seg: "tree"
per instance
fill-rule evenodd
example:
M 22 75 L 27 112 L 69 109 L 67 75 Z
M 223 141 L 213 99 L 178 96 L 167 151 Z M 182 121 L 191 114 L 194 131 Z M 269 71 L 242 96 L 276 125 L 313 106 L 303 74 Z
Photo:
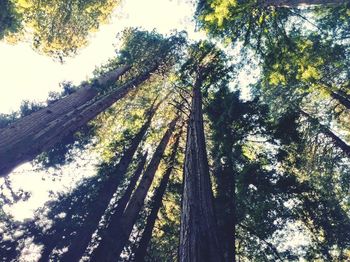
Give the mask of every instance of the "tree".
M 179 261 L 222 261 L 222 256 L 217 232 L 217 228 L 214 211 L 212 190 L 211 186 L 204 131 L 202 109 L 202 98 L 201 89 L 205 90 L 221 81 L 225 81 L 227 78 L 228 69 L 225 64 L 226 60 L 222 52 L 209 43 L 201 42 L 191 46 L 188 62 L 187 60 L 182 67 L 182 80 L 186 84 L 190 85 L 192 90 L 192 100 L 188 124 L 184 168 L 184 188 L 182 206 L 179 257 Z
M 96 97 L 95 91 L 89 86 L 63 100 L 58 101 L 47 108 L 41 110 L 21 119 L 10 125 L 0 131 L 0 160 L 0 175 L 3 176 L 7 174 L 16 166 L 26 161 L 30 161 L 38 154 L 50 148 L 59 142 L 66 136 L 74 132 L 80 127 L 108 108 L 124 96 L 132 89 L 150 78 L 151 74 L 163 66 L 168 66 L 171 61 L 171 57 L 178 52 L 178 45 L 182 43 L 182 38 L 176 36 L 165 39 L 158 35 L 133 30 L 127 32 L 125 47 L 119 59 L 124 62 L 127 61 L 139 62 L 138 67 L 147 64 L 144 68 L 134 70 L 138 73 L 120 86 L 106 93 Z M 140 51 L 131 58 L 129 52 L 128 45 L 133 45 L 134 41 L 139 41 L 143 39 L 143 47 L 146 54 L 151 56 L 147 51 L 154 51 L 153 55 L 158 55 L 150 61 L 136 56 L 144 54 Z M 111 73 L 106 77 L 94 82 L 94 84 L 107 84 L 110 80 L 113 83 L 120 74 L 130 67 L 126 66 L 115 73 Z M 147 46 L 156 44 L 157 41 L 161 41 L 153 49 L 147 50 Z M 168 58 L 164 64 L 162 62 L 164 58 Z M 73 104 L 67 107 L 66 103 Z
M 234 44 L 241 40 L 246 45 L 253 47 L 256 51 L 264 53 L 265 49 L 265 45 L 279 39 L 283 39 L 287 41 L 288 35 L 287 23 L 291 22 L 300 28 L 300 21 L 310 22 L 303 14 L 301 10 L 295 9 L 300 5 L 305 5 L 308 7 L 312 7 L 316 4 L 321 6 L 324 11 L 328 7 L 334 8 L 346 3 L 340 0 L 329 1 L 315 0 L 306 1 L 298 0 L 272 0 L 258 1 L 254 0 L 244 1 L 227 0 L 223 1 L 214 1 L 202 0 L 198 2 L 196 16 L 198 20 L 200 27 L 206 30 L 212 36 L 218 37 L 222 39 L 226 42 Z
M 75 55 L 79 49 L 87 45 L 88 41 L 88 37 L 93 32 L 99 29 L 99 25 L 107 23 L 111 14 L 120 3 L 120 1 L 105 0 L 101 1 L 91 0 L 72 1 L 68 2 L 29 0 L 23 1 L 18 0 L 14 1 L 6 1 L 5 7 L 11 6 L 10 10 L 7 10 L 7 20 L 5 16 L 4 25 L 8 26 L 12 34 L 7 37 L 10 42 L 17 41 L 25 37 L 31 40 L 33 46 L 38 52 L 60 59 L 61 62 L 65 57 Z M 22 25 L 21 27 L 15 25 Z
M 132 140 L 129 146 L 125 151 L 117 166 L 110 171 L 112 172 L 108 174 L 105 183 L 101 189 L 95 204 L 94 209 L 85 220 L 87 225 L 84 230 L 77 234 L 72 243 L 68 251 L 63 255 L 62 260 L 63 262 L 67 259 L 70 261 L 74 260 L 78 261 L 84 253 L 90 242 L 93 233 L 97 228 L 113 196 L 116 191 L 121 180 L 124 176 L 138 147 L 145 135 L 151 123 L 151 121 L 160 104 L 159 102 L 151 108 L 147 115 L 146 122 Z
M 349 140 L 349 48 L 348 44 L 349 6 L 338 1 L 269 1 L 235 1 L 200 0 L 197 12 L 200 27 L 230 46 L 220 49 L 212 43 L 203 41 L 188 46 L 184 53 L 181 48 L 185 42 L 181 34 L 165 38 L 155 33 L 127 29 L 122 38 L 124 43 L 116 58 L 97 71 L 97 81 L 85 84 L 93 89 L 80 97 L 77 92 L 85 93 L 84 87 L 71 96 L 83 99 L 79 108 L 68 108 L 66 114 L 73 116 L 67 120 L 58 119 L 67 127 L 76 127 L 75 114 L 81 115 L 80 123 L 85 125 L 90 118 L 94 133 L 91 146 L 96 148 L 101 159 L 96 176 L 83 180 L 77 188 L 37 212 L 36 220 L 18 225 L 6 216 L 0 227 L 8 226 L 16 232 L 1 234 L 0 241 L 7 259 L 25 259 L 18 254 L 28 242 L 43 246 L 41 260 L 76 261 L 80 260 L 105 261 L 117 260 L 156 261 L 176 260 L 183 261 L 296 261 L 303 260 L 346 261 L 350 259 L 349 187 L 350 183 Z M 252 60 L 261 70 L 256 83 L 249 85 L 250 96 L 243 96 L 234 78 Z M 184 155 L 179 151 L 180 137 L 176 130 L 181 128 L 171 103 L 187 117 L 186 149 Z M 97 83 L 102 76 L 126 65 L 127 70 L 115 84 L 103 87 Z M 41 105 L 23 104 L 23 119 L 38 112 L 45 112 Z M 115 104 L 118 91 L 130 83 L 140 84 L 138 88 L 128 87 L 119 103 Z M 2 117 L 3 130 L 10 130 L 12 119 L 20 117 L 15 115 Z M 64 145 L 64 141 L 52 128 L 48 136 Z M 183 165 L 183 186 L 175 164 Z M 153 154 L 143 174 L 147 151 Z M 243 44 L 238 55 L 230 47 L 236 48 Z M 55 99 L 62 104 L 68 97 Z M 53 150 L 51 154 L 59 156 L 60 150 Z M 153 181 L 159 179 L 160 183 L 156 189 Z M 168 103 L 156 103 L 163 97 Z M 162 161 L 168 151 L 171 158 Z M 295 235 L 304 241 L 295 241 Z M 175 143 L 167 149 L 171 140 Z M 169 184 L 171 172 L 174 176 Z M 85 140 L 91 139 L 84 133 Z
M 163 156 L 165 149 L 176 126 L 179 117 L 177 117 L 171 121 L 167 129 L 155 151 L 150 162 L 147 167 L 138 185 L 121 217 L 112 216 L 109 224 L 102 235 L 101 241 L 96 249 L 95 249 L 91 258 L 92 261 L 110 261 L 117 257 L 119 257 L 127 241 L 141 209 L 148 191 L 151 185 L 159 164 Z
M 176 161 L 176 157 L 178 149 L 181 136 L 180 132 L 176 137 L 174 143 L 172 147 L 172 151 L 168 161 L 167 162 L 167 167 L 163 175 L 159 185 L 155 192 L 155 193 L 152 199 L 151 207 L 151 211 L 147 218 L 146 225 L 144 229 L 133 259 L 135 261 L 145 261 L 146 251 L 147 253 L 147 248 L 152 237 L 152 233 L 157 217 L 160 208 L 162 204 L 162 200 L 165 192 L 172 172 Z
M 20 16 L 18 12 L 17 12 L 15 8 L 15 4 L 10 0 L 5 0 L 1 2 L 0 15 L 0 40 L 1 40 L 9 34 L 17 32 L 20 28 Z
M 93 183 L 98 184 L 91 195 L 88 200 L 87 210 L 83 210 L 84 214 L 79 214 L 79 210 L 75 214 L 75 208 L 69 208 L 73 212 L 65 217 L 69 220 L 71 216 L 81 216 L 85 218 L 76 222 L 77 226 L 71 229 L 75 236 L 69 239 L 69 245 L 71 248 L 67 251 L 72 260 L 76 257 L 77 261 L 82 256 L 91 239 L 92 234 L 96 229 L 120 183 L 125 176 L 127 171 L 130 167 L 133 157 L 144 138 L 151 124 L 151 122 L 161 102 L 154 101 L 151 108 L 145 113 L 145 121 L 142 126 L 131 139 L 127 139 L 127 143 L 124 144 L 124 151 L 120 153 L 115 152 L 114 157 L 106 163 L 103 163 L 99 171 L 101 181 L 98 183 L 95 180 Z M 50 255 L 57 244 L 58 239 L 62 238 L 62 234 L 54 231 L 54 236 L 50 236 L 57 240 L 49 242 L 53 243 L 45 246 L 41 259 L 43 261 L 47 260 Z M 61 233 L 68 234 L 66 229 Z M 59 222 L 57 226 L 61 226 Z
M 344 1 L 342 0 L 265 0 L 264 2 L 263 0 L 263 5 L 268 6 L 278 6 L 276 7 L 284 6 L 288 7 L 293 8 L 297 7 L 301 5 L 339 5 L 344 3 Z

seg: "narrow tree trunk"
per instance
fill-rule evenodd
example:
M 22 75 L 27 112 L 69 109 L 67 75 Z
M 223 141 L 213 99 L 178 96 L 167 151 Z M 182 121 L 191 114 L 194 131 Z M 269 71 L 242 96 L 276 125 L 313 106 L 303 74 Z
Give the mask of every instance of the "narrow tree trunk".
M 225 151 L 225 154 L 218 157 L 215 162 L 216 163 L 216 167 L 214 172 L 216 173 L 217 189 L 218 192 L 215 204 L 217 217 L 220 240 L 222 242 L 223 256 L 225 262 L 235 262 L 235 237 L 236 233 L 235 230 L 236 218 L 235 209 L 235 205 L 236 195 L 235 197 L 236 177 L 233 169 L 232 156 L 232 145 L 229 146 L 223 144 L 222 147 L 228 146 L 226 147 L 231 150 L 229 152 Z M 227 157 L 225 164 L 221 164 L 220 160 L 223 155 Z
M 343 95 L 339 92 L 333 92 L 332 90 L 331 95 L 331 97 L 335 99 L 344 106 L 348 109 L 350 110 L 350 101 L 347 97 Z
M 282 262 L 284 261 L 278 252 L 277 248 L 269 242 L 265 240 L 265 239 L 260 236 L 259 235 L 257 232 L 250 228 L 242 224 L 239 224 L 239 226 L 243 228 L 245 230 L 250 234 L 254 235 L 255 237 L 259 238 L 259 240 L 267 245 L 277 259 Z
M 137 182 L 142 173 L 143 170 L 147 159 L 147 153 L 145 153 L 132 177 L 131 176 L 129 184 L 123 195 L 118 201 L 116 207 L 110 212 L 113 212 L 107 220 L 119 221 L 130 199 L 132 192 L 133 192 Z M 109 234 L 108 227 L 100 230 L 99 230 L 98 234 L 99 234 L 101 238 Z M 95 253 L 96 248 L 91 255 L 91 257 L 93 257 Z
M 302 110 L 300 110 L 301 114 L 308 118 L 310 122 L 314 123 L 315 124 L 320 127 L 321 132 L 331 139 L 332 139 L 333 143 L 339 148 L 349 157 L 350 157 L 350 146 L 335 134 L 327 127 L 319 123 L 318 120 L 309 115 L 308 113 Z
M 121 180 L 125 174 L 139 145 L 151 123 L 151 121 L 157 108 L 158 108 L 160 103 L 159 103 L 150 110 L 146 123 L 142 127 L 138 133 L 133 139 L 129 148 L 125 151 L 123 156 L 120 160 L 115 170 L 115 174 L 109 174 L 110 177 L 106 179 L 106 181 L 104 185 L 101 189 L 95 204 L 92 211 L 87 215 L 85 222 L 87 226 L 83 228 L 83 231 L 76 235 L 71 244 L 67 252 L 63 255 L 61 260 L 62 262 L 67 261 L 67 262 L 78 261 L 84 253 L 90 242 L 92 235 L 97 228 L 99 223 L 105 212 L 113 196 L 116 191 Z
M 265 6 L 269 6 L 286 7 L 295 8 L 302 5 L 335 5 L 344 4 L 348 2 L 349 1 L 341 0 L 266 0 L 261 3 Z
M 147 154 L 148 153 L 144 154 L 140 160 L 138 165 L 133 175 L 130 179 L 130 182 L 125 192 L 122 197 L 118 200 L 116 209 L 115 210 L 115 215 L 116 213 L 120 213 L 122 214 L 129 199 L 132 191 L 134 188 L 137 181 L 141 174 L 147 158 Z M 64 234 L 68 235 L 72 233 L 72 231 L 70 232 L 58 232 L 54 235 L 54 239 L 50 239 L 49 245 L 45 245 L 41 256 L 38 262 L 45 262 L 49 261 L 49 258 L 53 250 Z M 75 214 L 71 212 L 66 216 L 71 217 Z
M 198 78 L 193 88 L 191 112 L 188 126 L 184 170 L 184 187 L 182 205 L 181 222 L 179 256 L 179 262 L 199 262 L 203 261 L 214 262 L 222 261 L 222 256 L 219 244 L 216 221 L 214 213 L 213 200 L 206 149 L 203 121 L 202 108 L 202 97 L 200 89 L 201 84 L 201 79 Z
M 149 78 L 152 72 L 156 71 L 157 65 L 151 69 L 120 87 L 115 89 L 99 98 L 90 100 L 84 104 L 75 108 L 74 110 L 64 114 L 59 114 L 53 119 L 42 121 L 40 119 L 52 114 L 51 110 L 41 110 L 35 114 L 36 118 L 31 121 L 26 118 L 5 128 L 0 130 L 0 177 L 8 174 L 13 168 L 22 163 L 31 160 L 39 154 L 49 149 L 57 143 L 61 141 L 64 137 L 74 132 L 127 94 L 131 89 L 140 84 Z
M 138 166 L 134 174 L 131 178 L 128 186 L 123 195 L 118 201 L 116 208 L 113 211 L 113 216 L 116 216 L 121 217 L 127 205 L 133 192 L 138 180 L 141 175 L 145 165 L 147 158 L 147 153 L 145 153 Z
M 171 174 L 174 166 L 177 152 L 180 138 L 180 133 L 177 137 L 173 146 L 171 155 L 169 160 L 167 163 L 167 168 L 152 200 L 151 212 L 147 218 L 147 222 L 137 249 L 135 253 L 134 261 L 139 262 L 145 261 L 145 257 L 149 243 L 152 237 L 152 232 L 157 218 L 158 212 L 162 204 L 163 197 Z
M 145 172 L 142 177 L 140 182 L 128 204 L 121 218 L 116 217 L 112 217 L 110 222 L 105 231 L 109 233 L 103 236 L 100 243 L 91 256 L 91 261 L 102 262 L 110 262 L 118 259 L 127 241 L 132 230 L 133 226 L 136 221 L 140 211 L 142 208 L 145 198 L 154 178 L 155 173 L 162 158 L 166 147 L 175 128 L 178 117 L 170 123 L 168 128 L 157 148 Z

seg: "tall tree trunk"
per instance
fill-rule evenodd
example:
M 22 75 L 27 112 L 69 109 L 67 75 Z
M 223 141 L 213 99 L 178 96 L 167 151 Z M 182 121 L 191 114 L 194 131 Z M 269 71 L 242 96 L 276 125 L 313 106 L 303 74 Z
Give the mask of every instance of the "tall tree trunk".
M 168 182 L 174 166 L 178 149 L 181 133 L 176 138 L 173 146 L 171 155 L 169 160 L 167 163 L 167 168 L 152 200 L 151 211 L 147 219 L 146 225 L 144 230 L 138 247 L 135 253 L 134 261 L 139 262 L 146 261 L 144 260 L 147 250 L 147 248 L 152 237 L 152 232 L 157 218 L 158 212 L 162 204 L 163 197 L 167 187 Z
M 166 147 L 175 128 L 178 117 L 170 123 L 170 124 L 162 139 L 157 147 L 147 168 L 141 179 L 139 184 L 132 196 L 123 214 L 120 218 L 116 216 L 111 218 L 110 222 L 105 232 L 108 232 L 102 238 L 100 243 L 91 256 L 91 261 L 102 262 L 110 262 L 118 259 L 128 239 L 133 227 L 142 208 L 145 198 L 153 180 L 159 164 L 163 156 Z
M 348 2 L 344 0 L 265 0 L 261 3 L 265 6 L 271 6 L 286 7 L 295 8 L 301 5 L 335 5 L 344 4 Z
M 62 257 L 61 261 L 68 261 L 66 262 L 78 261 L 84 253 L 90 242 L 92 235 L 97 228 L 99 223 L 105 212 L 113 196 L 116 191 L 121 180 L 125 174 L 137 149 L 150 125 L 153 117 L 160 104 L 160 103 L 152 107 L 148 114 L 147 120 L 140 130 L 133 139 L 128 149 L 124 153 L 117 166 L 113 174 L 110 173 L 99 193 L 92 211 L 88 215 L 85 220 L 86 225 L 83 229 L 83 231 L 76 235 L 71 244 L 67 252 Z
M 130 179 L 130 182 L 125 192 L 122 197 L 118 200 L 116 209 L 115 210 L 115 214 L 118 213 L 122 213 L 123 212 L 128 201 L 132 191 L 134 188 L 137 181 L 141 174 L 145 164 L 147 157 L 147 153 L 142 156 L 134 173 Z M 68 235 L 69 235 L 73 232 L 71 231 L 69 232 L 57 232 L 61 234 L 57 234 L 53 235 L 54 239 L 50 239 L 49 245 L 45 245 L 43 250 L 42 255 L 38 262 L 45 262 L 49 261 L 49 258 L 53 250 L 56 246 L 58 241 L 62 238 L 63 234 Z M 73 217 L 71 216 L 75 214 L 71 212 L 66 216 Z
M 222 261 L 222 257 L 221 250 L 219 245 L 216 221 L 214 213 L 212 189 L 210 179 L 204 132 L 202 109 L 202 97 L 200 89 L 202 82 L 199 76 L 193 88 L 191 112 L 188 126 L 184 170 L 184 187 L 182 205 L 181 222 L 179 256 L 179 262 L 199 262 L 203 261 L 214 262 Z
M 236 221 L 235 205 L 236 197 L 235 193 L 236 181 L 236 177 L 233 169 L 232 154 L 232 149 L 233 147 L 231 143 L 228 143 L 230 145 L 223 145 L 221 146 L 230 149 L 230 153 L 225 150 L 225 154 L 218 156 L 215 162 L 216 167 L 214 172 L 216 173 L 217 189 L 217 197 L 215 203 L 217 217 L 220 240 L 222 242 L 223 256 L 225 262 L 235 262 L 235 245 L 236 229 L 235 231 Z M 226 163 L 222 164 L 220 160 L 222 156 L 226 157 Z M 226 143 L 229 141 L 224 141 Z
M 342 94 L 341 92 L 336 92 L 332 91 L 331 93 L 331 97 L 337 100 L 337 101 L 348 109 L 350 110 L 350 101 L 346 96 L 346 94 Z
M 302 110 L 300 110 L 301 114 L 307 118 L 310 122 L 318 126 L 323 134 L 330 138 L 337 147 L 340 148 L 350 159 L 350 146 L 340 138 L 327 127 L 319 123 L 319 121 L 306 112 Z
M 125 210 L 125 208 L 127 205 L 133 192 L 138 180 L 141 175 L 145 165 L 147 158 L 147 153 L 145 153 L 140 162 L 136 170 L 130 180 L 129 184 L 122 197 L 118 200 L 116 208 L 113 209 L 113 216 L 121 217 L 121 216 Z
M 109 212 L 113 212 L 107 220 L 119 221 L 120 218 L 125 210 L 125 208 L 127 205 L 138 181 L 141 175 L 145 165 L 147 158 L 147 153 L 145 153 L 132 177 L 130 179 L 129 186 L 128 184 L 127 188 L 123 194 L 123 195 L 118 201 L 116 207 L 112 210 Z M 104 228 L 98 231 L 98 233 L 101 237 L 102 238 L 109 233 L 107 229 L 109 228 Z M 91 257 L 94 256 L 95 250 L 94 250 L 91 256 Z
M 73 106 L 74 110 L 69 111 L 64 114 L 58 114 L 54 119 L 46 120 L 47 115 L 53 114 L 49 109 L 37 111 L 37 114 L 28 116 L 5 128 L 0 130 L 0 176 L 6 175 L 14 168 L 21 163 L 32 160 L 37 155 L 49 149 L 68 135 L 75 132 L 75 131 L 126 95 L 131 89 L 137 86 L 149 78 L 152 73 L 159 67 L 156 64 L 153 68 L 123 85 L 96 99 L 91 99 L 82 105 L 78 106 Z M 62 107 L 58 107 L 57 110 L 60 111 Z M 44 121 L 40 120 L 44 117 Z
M 238 225 L 250 234 L 254 235 L 255 237 L 259 238 L 260 241 L 264 243 L 264 244 L 268 246 L 268 247 L 272 252 L 275 257 L 276 260 L 274 261 L 280 260 L 278 261 L 282 262 L 284 261 L 278 252 L 277 248 L 269 242 L 264 239 L 263 237 L 259 236 L 259 233 L 258 233 L 252 229 L 242 224 L 240 224 Z

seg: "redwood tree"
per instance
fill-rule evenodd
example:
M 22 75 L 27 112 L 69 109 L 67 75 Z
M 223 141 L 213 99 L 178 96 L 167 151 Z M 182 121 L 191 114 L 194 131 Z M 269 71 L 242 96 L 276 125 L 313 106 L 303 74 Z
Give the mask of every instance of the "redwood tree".
M 192 91 L 192 101 L 187 131 L 187 137 L 184 168 L 184 187 L 182 205 L 179 256 L 179 261 L 183 262 L 188 261 L 222 261 L 222 254 L 218 236 L 216 221 L 214 212 L 213 199 L 206 148 L 203 120 L 202 105 L 202 91 L 214 86 L 225 80 L 228 76 L 228 67 L 226 67 L 226 59 L 223 53 L 212 45 L 206 42 L 201 42 L 191 46 L 188 61 L 182 66 L 182 80 L 186 83 L 190 83 Z
M 181 133 L 177 135 L 177 136 L 173 146 L 171 154 L 169 159 L 166 163 L 167 167 L 162 177 L 160 184 L 156 190 L 155 194 L 152 199 L 151 207 L 151 211 L 147 218 L 146 225 L 142 233 L 142 236 L 139 242 L 138 247 L 135 252 L 134 258 L 133 260 L 138 262 L 145 261 L 146 251 L 147 253 L 147 248 L 152 237 L 152 233 L 155 223 L 157 219 L 158 212 L 162 204 L 163 197 L 167 187 L 171 174 L 176 163 L 176 158 L 179 144 L 181 135 Z
M 111 90 L 96 97 L 96 92 L 89 86 L 80 90 L 76 93 L 62 100 L 56 102 L 50 106 L 15 122 L 7 127 L 0 130 L 0 176 L 6 175 L 19 164 L 32 160 L 39 154 L 49 149 L 68 135 L 73 133 L 89 121 L 108 108 L 124 96 L 131 90 L 150 78 L 157 70 L 169 69 L 175 61 L 181 47 L 184 41 L 182 36 L 176 35 L 166 38 L 158 34 L 135 30 L 129 30 L 124 37 L 124 46 L 118 57 L 119 63 L 128 64 L 115 72 L 110 73 L 95 82 L 91 85 L 100 89 L 104 89 L 103 85 L 112 83 L 121 75 L 131 67 L 127 65 L 133 65 L 131 72 L 132 76 L 122 85 Z
M 168 129 L 163 136 L 153 155 L 151 160 L 146 169 L 138 185 L 121 217 L 117 216 L 112 216 L 109 222 L 109 224 L 104 231 L 101 241 L 98 246 L 93 252 L 91 257 L 91 261 L 112 261 L 119 257 L 128 239 L 133 227 L 142 208 L 146 196 L 151 185 L 160 162 L 163 156 L 165 149 L 176 126 L 178 120 L 177 116 L 169 125 Z
M 124 177 L 136 151 L 144 137 L 151 123 L 153 117 L 161 102 L 153 106 L 146 115 L 146 121 L 139 131 L 131 141 L 130 146 L 125 151 L 117 166 L 112 171 L 112 173 L 108 174 L 104 184 L 101 189 L 95 202 L 94 210 L 90 212 L 85 220 L 87 226 L 75 236 L 67 252 L 62 256 L 62 261 L 78 261 L 84 253 L 90 242 L 92 235 L 97 228 L 99 223 L 103 216 L 113 196 L 116 191 L 121 180 Z

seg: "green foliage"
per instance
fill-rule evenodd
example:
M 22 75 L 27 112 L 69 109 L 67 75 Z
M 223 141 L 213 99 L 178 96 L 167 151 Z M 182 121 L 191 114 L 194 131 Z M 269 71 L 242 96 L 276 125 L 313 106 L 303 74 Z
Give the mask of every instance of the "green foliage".
M 229 63 L 229 57 L 224 52 L 208 41 L 202 41 L 192 44 L 188 49 L 188 58 L 182 65 L 179 72 L 180 76 L 179 76 L 181 83 L 185 88 L 192 87 L 200 88 L 206 97 L 210 87 L 211 88 L 217 89 L 220 85 L 227 83 L 231 77 L 232 69 Z
M 169 37 L 165 37 L 155 31 L 149 32 L 140 30 L 136 28 L 129 28 L 124 31 L 121 38 L 122 44 L 118 54 L 118 58 L 122 64 L 137 65 L 138 68 L 146 71 L 149 68 L 156 65 L 173 63 L 179 59 L 181 54 L 179 51 L 186 41 L 184 32 L 176 33 Z
M 0 40 L 1 40 L 6 36 L 10 34 L 12 34 L 16 32 L 20 29 L 20 25 L 21 17 L 17 10 L 16 10 L 14 2 L 11 0 L 2 0 L 0 4 Z
M 108 22 L 109 17 L 115 8 L 119 5 L 119 1 L 109 0 L 98 1 L 94 0 L 49 1 L 47 0 L 16 0 L 10 1 L 6 0 L 1 3 L 0 21 L 1 21 L 0 39 L 7 35 L 5 34 L 12 33 L 6 38 L 10 42 L 16 42 L 25 37 L 32 39 L 32 43 L 34 48 L 41 53 L 60 59 L 62 62 L 65 57 L 75 55 L 79 49 L 87 45 L 88 41 L 88 36 L 99 28 L 100 24 Z
M 259 1 L 253 0 L 245 1 L 227 0 L 223 1 L 211 0 L 202 0 L 198 2 L 196 16 L 200 26 L 211 36 L 219 37 L 229 44 L 241 41 L 248 45 L 253 46 L 256 51 L 263 51 L 266 44 L 274 41 L 279 38 L 285 38 L 286 31 L 285 26 L 290 16 L 295 14 L 286 8 L 278 8 L 265 6 Z

